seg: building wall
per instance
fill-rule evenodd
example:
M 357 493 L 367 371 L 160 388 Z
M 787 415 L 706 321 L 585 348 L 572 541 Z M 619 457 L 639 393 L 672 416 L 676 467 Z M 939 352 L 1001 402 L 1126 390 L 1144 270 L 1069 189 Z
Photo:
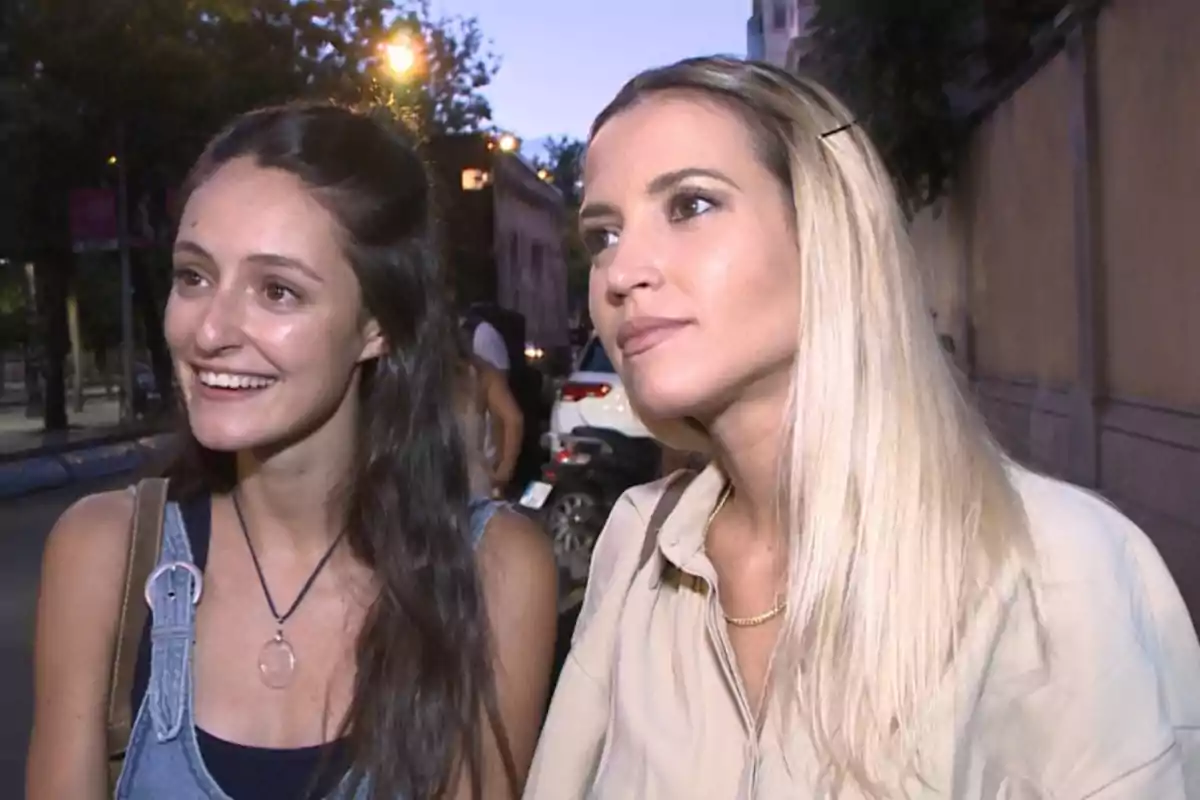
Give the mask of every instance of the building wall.
M 1200 53 L 1193 45 L 1200 34 L 1200 4 L 1194 0 L 1160 0 L 1141 2 L 1115 2 L 1098 22 L 1098 126 L 1100 131 L 1099 170 L 1104 177 L 1099 228 L 1106 291 L 1105 308 L 1108 330 L 1108 379 L 1115 393 L 1130 399 L 1200 410 L 1200 313 L 1200 269 L 1196 269 L 1200 248 Z
M 1112 399 L 1103 412 L 1099 449 L 1104 490 L 1153 532 L 1169 564 L 1189 564 L 1200 573 L 1200 354 L 1200 225 L 1200 52 L 1194 46 L 1200 34 L 1200 4 L 1193 0 L 1115 1 L 1099 18 L 1097 34 L 1097 217 L 1100 348 L 1104 357 L 1101 378 Z M 1195 619 L 1200 617 L 1200 587 L 1189 580 L 1187 590 Z
M 462 306 L 494 300 L 497 292 L 493 235 L 494 196 L 485 185 L 476 191 L 468 190 L 462 176 L 469 171 L 484 175 L 491 175 L 493 156 L 487 145 L 487 138 L 480 133 L 437 137 L 428 144 L 429 165 L 434 179 L 434 196 L 437 207 L 439 247 L 448 269 L 457 300 Z
M 804 51 L 803 42 L 807 27 L 815 11 L 815 0 L 755 0 L 752 6 L 752 13 L 748 23 L 747 50 L 750 58 L 762 60 L 781 66 L 790 64 L 789 55 Z
M 964 270 L 970 256 L 967 220 L 963 218 L 965 205 L 951 197 L 926 210 L 912 221 L 910 235 L 914 250 L 919 256 L 917 261 L 926 289 L 929 311 L 935 322 L 939 335 L 949 337 L 953 344 L 954 358 L 961 368 L 965 364 L 966 318 L 968 297 Z
M 761 12 L 762 0 L 753 0 L 751 15 L 747 22 L 747 58 L 753 60 L 763 60 L 765 56 L 765 46 L 762 11 Z
M 529 341 L 545 349 L 569 347 L 569 318 L 567 304 L 566 265 L 564 246 L 565 210 L 561 194 L 538 178 L 531 168 L 515 156 L 498 156 L 496 161 L 495 202 L 495 244 L 494 257 L 497 269 L 499 305 L 522 314 L 526 320 L 526 334 Z
M 1200 351 L 1200 270 L 1195 267 L 1200 248 L 1200 149 L 1195 132 L 1200 124 L 1200 52 L 1191 45 L 1200 37 L 1200 4 L 1192 0 L 1109 0 L 1095 18 L 1067 26 L 1065 47 L 991 113 L 976 130 L 958 184 L 938 209 L 927 210 L 913 222 L 913 243 L 930 285 L 930 307 L 939 313 L 939 326 L 954 336 L 980 406 L 1000 440 L 1019 460 L 1102 492 L 1147 530 L 1175 575 L 1195 619 L 1200 619 Z
M 986 375 L 1008 379 L 1032 379 L 1043 385 L 1060 388 L 1070 385 L 1077 373 L 1074 283 L 1073 279 L 1072 170 L 1068 127 L 1069 71 L 1065 54 L 1060 54 L 976 129 L 965 179 L 973 200 L 969 213 L 972 241 L 969 277 L 978 369 Z
M 462 307 L 475 303 L 492 303 L 523 315 L 526 339 L 545 349 L 568 347 L 564 201 L 557 189 L 538 178 L 534 170 L 518 156 L 499 152 L 486 134 L 467 134 L 441 137 L 429 144 L 442 238 L 441 249 L 449 265 L 458 302 Z

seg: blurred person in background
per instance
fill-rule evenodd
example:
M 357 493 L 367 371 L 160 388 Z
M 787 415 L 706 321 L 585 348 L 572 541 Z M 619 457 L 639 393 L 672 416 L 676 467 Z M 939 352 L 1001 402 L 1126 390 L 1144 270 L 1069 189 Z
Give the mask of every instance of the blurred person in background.
M 507 377 L 511 365 L 506 343 L 497 329 L 489 322 L 480 318 L 473 321 L 471 336 L 471 348 L 474 355 Z
M 512 480 L 521 449 L 524 432 L 524 416 L 510 388 L 504 373 L 464 348 L 462 355 L 462 405 L 460 409 L 470 461 L 472 495 L 478 498 L 501 499 Z

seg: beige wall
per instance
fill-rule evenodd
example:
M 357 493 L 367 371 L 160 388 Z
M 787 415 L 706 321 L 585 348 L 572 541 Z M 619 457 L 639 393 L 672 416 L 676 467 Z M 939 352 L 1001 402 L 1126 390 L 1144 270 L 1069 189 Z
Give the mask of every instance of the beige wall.
M 1101 236 L 1106 294 L 1108 381 L 1115 395 L 1200 412 L 1200 47 L 1200 3 L 1196 0 L 1126 0 L 1114 3 L 1100 18 L 1098 33 L 1099 74 L 1100 168 L 1103 179 Z
M 964 217 L 964 204 L 954 195 L 919 213 L 910 224 L 910 236 L 925 283 L 929 310 L 934 316 L 939 334 L 948 335 L 954 340 L 956 353 L 961 359 L 965 337 L 965 328 L 967 291 L 964 268 L 969 258 L 969 227 Z
M 523 174 L 527 167 L 509 162 L 496 183 L 497 198 L 495 219 L 499 301 L 501 305 L 525 315 L 527 340 L 545 348 L 568 346 L 568 318 L 565 253 L 561 199 L 558 208 L 542 194 L 554 190 L 542 186 L 537 178 Z M 539 268 L 534 262 L 534 245 L 541 245 L 542 261 Z M 515 259 L 511 244 L 514 232 L 517 236 Z
M 1077 349 L 1073 279 L 1072 187 L 1067 108 L 1068 68 L 1065 55 L 1059 55 L 979 127 L 972 146 L 965 182 L 971 197 L 970 305 L 977 335 L 977 365 L 980 371 L 994 377 L 1029 379 L 1044 385 L 1065 386 L 1075 378 Z
M 975 361 L 967 365 L 979 404 L 1001 442 L 1021 461 L 1103 491 L 1150 534 L 1176 577 L 1196 619 L 1200 619 L 1200 263 L 1200 48 L 1200 3 L 1195 0 L 1110 0 L 1095 23 L 1094 57 L 1084 49 L 1064 49 L 989 115 L 975 132 L 958 184 L 938 212 L 925 212 L 912 224 L 912 241 L 927 275 L 930 307 L 939 312 L 939 327 L 957 337 L 973 325 Z M 1078 112 L 1087 69 L 1094 79 L 1093 125 L 1084 124 Z M 1082 144 L 1085 130 L 1096 154 L 1089 162 Z M 1079 337 L 1082 330 L 1096 331 L 1094 349 Z M 1078 251 L 1077 241 L 1094 242 L 1094 255 Z M 1092 363 L 1097 380 L 1085 380 Z M 1091 238 L 1077 238 L 1091 226 Z

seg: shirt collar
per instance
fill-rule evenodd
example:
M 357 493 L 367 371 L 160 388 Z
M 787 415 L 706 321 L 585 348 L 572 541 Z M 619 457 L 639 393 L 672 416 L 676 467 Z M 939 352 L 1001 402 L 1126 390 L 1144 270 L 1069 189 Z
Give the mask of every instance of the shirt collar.
M 710 570 L 702 568 L 697 572 L 696 556 L 704 550 L 708 518 L 713 510 L 728 479 L 715 463 L 711 463 L 698 474 L 686 488 L 674 509 L 664 522 L 659 532 L 657 546 L 665 562 L 664 567 L 696 573 L 708 579 Z M 653 582 L 656 587 L 661 581 L 662 571 L 656 569 L 653 573 Z

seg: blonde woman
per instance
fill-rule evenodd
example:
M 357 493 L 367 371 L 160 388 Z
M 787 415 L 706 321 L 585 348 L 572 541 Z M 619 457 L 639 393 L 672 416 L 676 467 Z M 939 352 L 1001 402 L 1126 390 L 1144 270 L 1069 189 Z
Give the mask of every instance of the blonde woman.
M 764 65 L 706 57 L 647 72 L 631 81 L 595 121 L 588 147 L 580 225 L 592 255 L 590 314 L 640 413 L 664 443 L 711 453 L 714 462 L 688 483 L 686 473 L 629 491 L 614 510 L 596 549 L 587 597 L 524 797 L 534 800 L 877 798 L 1180 800 L 1200 794 L 1200 647 L 1177 589 L 1147 537 L 1105 501 L 1007 462 L 961 396 L 926 312 L 890 183 L 871 145 L 843 107 L 820 87 Z

